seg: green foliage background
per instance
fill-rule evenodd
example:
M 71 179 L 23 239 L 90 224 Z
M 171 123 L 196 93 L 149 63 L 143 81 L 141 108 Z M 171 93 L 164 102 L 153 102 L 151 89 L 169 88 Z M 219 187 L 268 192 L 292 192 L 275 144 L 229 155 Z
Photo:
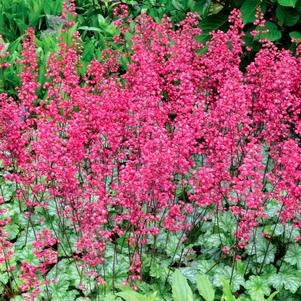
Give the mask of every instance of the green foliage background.
M 226 30 L 228 26 L 228 17 L 231 10 L 237 7 L 241 10 L 246 31 L 245 46 L 251 46 L 253 51 L 245 53 L 242 59 L 242 67 L 250 61 L 261 46 L 257 38 L 253 38 L 249 33 L 256 28 L 253 24 L 255 11 L 259 5 L 265 15 L 267 21 L 266 26 L 270 31 L 260 37 L 273 41 L 279 47 L 295 50 L 296 44 L 291 42 L 292 37 L 297 40 L 301 38 L 301 22 L 300 18 L 301 10 L 301 0 L 198 0 L 130 0 L 126 1 L 116 0 L 80 0 L 76 1 L 78 17 L 74 30 L 79 30 L 84 41 L 83 66 L 85 67 L 93 57 L 99 58 L 101 50 L 105 47 L 108 42 L 116 48 L 123 48 L 113 44 L 113 36 L 119 33 L 118 28 L 113 26 L 113 8 L 122 2 L 128 5 L 130 17 L 134 19 L 141 13 L 145 12 L 158 21 L 165 15 L 170 16 L 175 25 L 184 18 L 188 11 L 197 12 L 201 18 L 200 26 L 203 34 L 197 39 L 203 43 L 210 39 L 210 32 L 217 29 Z M 56 35 L 62 23 L 59 17 L 62 6 L 62 0 L 50 0 L 46 1 L 40 0 L 1 0 L 0 5 L 0 32 L 10 54 L 9 63 L 15 62 L 20 56 L 22 36 L 28 27 L 33 27 L 37 34 L 37 40 L 38 50 L 41 55 L 41 60 L 40 64 L 41 74 L 40 82 L 43 83 L 43 74 L 48 52 L 56 49 Z M 0 91 L 6 91 L 12 96 L 16 95 L 15 87 L 20 84 L 17 76 L 19 72 L 18 67 L 14 66 L 1 71 L 0 78 Z M 125 40 L 129 42 L 131 36 L 129 32 Z M 128 62 L 124 62 L 124 69 Z

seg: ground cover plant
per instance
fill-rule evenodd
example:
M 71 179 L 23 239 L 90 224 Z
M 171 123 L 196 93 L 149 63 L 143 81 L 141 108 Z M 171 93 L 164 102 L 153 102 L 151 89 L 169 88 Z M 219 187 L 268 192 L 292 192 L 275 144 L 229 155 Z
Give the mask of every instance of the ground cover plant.
M 64 3 L 60 16 L 49 18 L 53 31 L 37 38 L 34 28 L 27 29 L 13 49 L 3 37 L 0 47 L 3 91 L 0 95 L 0 216 L 0 292 L 2 300 L 207 300 L 259 300 L 301 300 L 300 194 L 301 170 L 301 49 L 297 36 L 289 50 L 274 44 L 261 7 L 254 12 L 254 24 L 244 27 L 244 11 L 232 10 L 226 31 L 214 31 L 206 44 L 201 43 L 202 21 L 197 13 L 184 11 L 187 16 L 176 25 L 171 17 L 154 18 L 142 12 L 133 17 L 130 6 L 118 3 L 101 7 L 113 19 L 110 23 L 98 16 L 103 25 L 94 27 L 79 23 L 74 0 Z M 10 85 L 6 83 L 10 75 L 19 79 Z M 253 53 L 254 59 L 245 60 L 247 53 Z M 253 42 L 248 44 L 245 36 L 251 36 Z M 104 38 L 103 31 L 109 32 L 110 38 Z

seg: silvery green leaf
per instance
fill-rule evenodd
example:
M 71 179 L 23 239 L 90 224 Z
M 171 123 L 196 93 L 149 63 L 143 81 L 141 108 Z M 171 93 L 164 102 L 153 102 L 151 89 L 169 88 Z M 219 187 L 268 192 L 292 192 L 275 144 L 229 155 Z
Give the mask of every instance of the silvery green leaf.
M 231 290 L 234 292 L 238 290 L 239 290 L 240 286 L 243 286 L 245 283 L 244 278 L 235 271 L 235 269 L 232 273 L 232 269 L 230 266 L 226 266 L 224 267 L 218 267 L 215 271 L 213 282 L 214 286 L 222 287 L 223 285 L 222 279 L 227 280 L 225 281 L 230 281 L 230 279 L 232 279 L 231 284 Z
M 245 287 L 247 290 L 253 301 L 254 300 L 264 300 L 264 295 L 269 295 L 271 290 L 270 291 L 270 287 L 265 279 L 259 276 L 256 276 L 252 275 L 248 281 L 246 281 Z
M 53 30 L 58 30 L 63 27 L 63 26 L 65 22 L 61 17 L 53 15 L 46 15 L 48 24 L 50 28 L 55 29 Z
M 40 36 L 41 40 L 45 39 L 48 35 L 56 34 L 57 32 L 56 30 L 52 29 L 47 29 L 43 31 L 42 31 Z
M 286 254 L 284 259 L 288 264 L 293 265 L 297 265 L 297 267 L 300 271 L 301 267 L 301 248 L 299 245 L 295 244 L 292 245 L 291 244 Z

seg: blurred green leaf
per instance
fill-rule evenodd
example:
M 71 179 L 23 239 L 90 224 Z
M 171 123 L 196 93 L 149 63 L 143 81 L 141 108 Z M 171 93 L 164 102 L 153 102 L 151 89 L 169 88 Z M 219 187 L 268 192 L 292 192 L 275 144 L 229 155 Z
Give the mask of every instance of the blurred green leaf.
M 221 280 L 223 284 L 223 294 L 225 301 L 235 301 L 237 300 L 233 295 L 231 291 L 231 289 L 230 285 L 228 281 L 224 279 L 221 279 Z
M 301 0 L 297 0 L 297 2 L 295 6 L 295 8 L 300 14 L 301 12 Z
M 223 286 L 223 280 L 230 282 L 230 278 L 232 280 L 231 283 L 231 290 L 235 292 L 239 290 L 240 286 L 244 286 L 245 282 L 245 281 L 242 275 L 238 274 L 237 270 L 232 271 L 232 267 L 228 266 L 224 266 L 220 265 L 219 267 L 215 269 L 215 271 L 213 281 L 213 285 L 219 287 Z
M 186 279 L 179 270 L 175 270 L 175 271 L 172 277 L 172 293 L 174 300 L 175 301 L 193 301 L 193 297 L 191 289 Z
M 56 30 L 56 31 L 62 28 L 64 24 L 64 20 L 59 16 L 53 15 L 46 15 L 48 24 L 48 26 L 52 29 Z
M 197 287 L 200 295 L 207 301 L 212 301 L 214 300 L 215 292 L 211 282 L 207 276 L 203 274 L 204 275 L 199 275 L 197 278 Z
M 102 30 L 98 28 L 94 27 L 84 26 L 82 26 L 78 28 L 79 30 L 92 31 L 98 32 L 102 32 Z
M 189 280 L 191 283 L 196 284 L 197 280 L 197 277 L 199 273 L 196 266 L 192 267 L 188 266 L 190 267 L 186 267 L 180 268 L 181 273 L 183 274 L 185 278 Z
M 292 246 L 291 244 L 286 254 L 284 259 L 288 264 L 292 265 L 296 265 L 298 270 L 301 270 L 301 246 L 297 245 L 298 244 L 293 244 Z
M 199 27 L 201 28 L 202 32 L 199 38 L 198 36 L 197 39 L 200 43 L 204 43 L 209 40 L 211 36 L 210 34 L 211 32 L 221 28 L 221 27 L 227 23 L 228 18 L 228 14 L 226 10 L 223 10 L 218 13 L 207 17 L 199 23 Z
M 278 20 L 279 25 L 284 25 L 291 26 L 295 25 L 298 21 L 300 17 L 300 15 L 297 11 L 293 9 L 288 7 L 284 7 L 280 5 L 277 5 L 276 11 L 276 16 Z
M 289 35 L 292 39 L 296 39 L 297 40 L 301 39 L 301 32 L 295 31 L 293 31 L 289 33 Z
M 241 8 L 242 18 L 244 24 L 251 23 L 253 23 L 255 20 L 255 14 L 256 10 L 259 5 L 261 1 L 259 0 L 247 0 L 245 1 L 244 1 Z
M 253 39 L 258 40 L 264 40 L 275 41 L 280 39 L 282 35 L 278 28 L 276 24 L 271 22 L 266 22 L 265 26 L 263 27 L 256 27 L 256 31 L 257 29 L 259 32 L 259 34 Z M 268 32 L 266 32 L 264 31 L 268 30 Z
M 278 293 L 278 291 L 276 291 L 272 293 L 266 300 L 267 301 L 272 301 L 274 298 Z
M 5 272 L 0 272 L 0 284 L 6 284 L 8 282 L 9 278 L 7 273 Z
M 283 287 L 287 290 L 289 290 L 292 294 L 296 293 L 301 284 L 300 277 L 300 275 L 296 275 L 294 272 L 290 271 L 281 271 L 276 274 L 272 274 L 269 278 L 268 282 L 271 285 L 278 291 L 283 289 Z
M 201 1 L 196 1 L 194 6 L 194 10 L 203 18 L 207 17 L 207 16 L 209 12 L 210 6 L 212 2 L 212 0 L 199 0 Z
M 283 6 L 291 7 L 295 7 L 295 6 L 297 2 L 297 0 L 278 0 L 278 3 Z
M 152 294 L 146 296 L 136 292 L 132 290 L 128 290 L 126 291 L 125 291 L 117 293 L 117 297 L 118 296 L 122 298 L 127 301 L 154 301 L 156 297 L 156 293 L 152 293 Z
M 256 300 L 261 301 L 259 300 L 264 300 L 264 295 L 266 295 L 270 294 L 270 287 L 265 279 L 259 276 L 257 276 L 252 275 L 247 282 L 246 280 L 245 288 L 246 288 L 249 295 L 251 296 L 252 300 Z
M 19 226 L 16 224 L 9 224 L 5 226 L 5 230 L 8 234 L 8 239 L 11 240 L 16 238 L 19 232 Z

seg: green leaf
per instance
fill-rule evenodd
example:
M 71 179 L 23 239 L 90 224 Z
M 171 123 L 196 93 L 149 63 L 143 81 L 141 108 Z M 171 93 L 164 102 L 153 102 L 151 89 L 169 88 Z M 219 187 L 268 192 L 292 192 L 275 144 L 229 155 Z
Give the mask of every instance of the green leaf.
M 272 301 L 276 294 L 278 294 L 278 291 L 276 291 L 272 293 L 266 300 L 267 301 Z
M 215 261 L 213 260 L 199 260 L 197 261 L 197 265 L 196 267 L 199 273 L 204 274 L 210 269 L 211 269 L 214 264 L 215 266 Z
M 16 238 L 18 233 L 19 233 L 19 226 L 16 224 L 9 224 L 5 226 L 5 232 L 9 233 L 8 234 L 8 239 L 11 240 Z
M 46 15 L 47 20 L 48 24 L 48 26 L 52 29 L 57 31 L 58 30 L 62 28 L 64 24 L 64 20 L 61 17 L 53 15 Z
M 283 6 L 290 7 L 295 7 L 295 6 L 297 2 L 297 0 L 278 0 L 278 3 Z
M 165 279 L 168 273 L 168 271 L 166 261 L 162 260 L 159 265 L 157 262 L 153 262 L 150 268 L 150 276 L 154 278 L 161 279 Z
M 134 291 L 124 291 L 126 292 L 121 292 L 116 295 L 122 298 L 127 301 L 146 301 L 145 297 L 142 295 Z
M 295 31 L 293 31 L 289 33 L 289 35 L 292 39 L 299 40 L 301 39 L 301 32 Z
M 259 276 L 255 276 L 253 274 L 248 281 L 246 281 L 245 287 L 247 290 L 249 295 L 251 296 L 252 300 L 264 300 L 264 295 L 266 295 L 270 293 L 270 288 L 266 280 L 263 278 Z
M 237 274 L 244 276 L 246 272 L 247 264 L 247 262 L 246 261 L 238 260 L 236 262 L 236 268 Z
M 23 249 L 16 254 L 16 259 L 20 261 L 21 262 L 26 262 L 33 265 L 38 265 L 39 262 L 35 255 L 33 253 L 34 250 L 32 246 L 27 244 Z M 24 236 L 25 236 L 25 234 L 21 235 Z
M 173 6 L 176 10 L 183 11 L 186 9 L 184 7 L 179 1 L 175 0 L 171 0 Z
M 63 290 L 59 289 L 58 291 L 52 293 L 51 300 L 54 301 L 63 301 L 61 300 L 67 301 L 71 301 L 75 300 L 79 292 L 75 290 L 67 290 L 66 291 L 65 286 Z
M 190 266 L 188 267 L 180 268 L 181 273 L 183 274 L 185 278 L 189 280 L 191 283 L 195 284 L 197 281 L 198 271 L 196 267 L 190 267 Z
M 209 40 L 211 36 L 210 35 L 211 32 L 216 30 L 223 26 L 223 25 L 227 23 L 228 17 L 228 12 L 224 10 L 223 10 L 218 13 L 213 15 L 211 15 L 206 18 L 199 23 L 199 26 L 202 30 L 201 36 L 196 38 L 200 43 L 204 43 L 208 40 Z
M 172 278 L 172 293 L 174 300 L 175 301 L 192 301 L 193 299 L 192 291 L 189 285 L 188 284 L 186 279 L 179 270 L 176 270 L 173 275 Z
M 101 25 L 106 25 L 107 23 L 107 22 L 103 15 L 99 14 L 97 16 L 98 24 Z
M 113 265 L 111 264 L 110 263 L 107 267 L 107 271 L 106 280 L 109 282 L 111 282 L 114 278 L 116 282 L 117 281 L 121 281 L 126 278 L 127 274 L 128 260 L 128 258 L 122 254 L 120 254 L 119 259 L 120 257 L 120 262 L 115 267 L 113 271 Z M 107 256 L 108 262 L 113 262 L 113 254 L 108 254 L 108 251 L 113 252 L 113 250 L 108 248 L 107 251 Z
M 279 211 L 281 207 L 281 204 L 277 201 L 275 199 L 271 199 L 271 200 L 267 205 L 265 209 L 265 213 L 271 218 L 277 216 L 277 214 Z M 283 231 L 283 225 L 280 225 L 281 231 Z M 278 224 L 276 227 L 276 231 L 277 229 Z M 277 234 L 275 235 L 279 235 L 281 234 Z M 281 233 L 282 235 L 282 232 Z
M 276 251 L 276 247 L 273 245 L 268 243 L 266 239 L 262 237 L 258 236 L 257 238 L 256 236 L 256 250 L 255 248 L 251 248 L 247 250 L 248 254 L 251 255 L 255 255 L 253 259 L 256 259 L 257 263 L 261 263 L 268 264 L 274 261 L 274 259 Z
M 283 288 L 284 280 L 282 274 L 274 274 L 269 277 L 269 284 L 271 284 L 275 289 L 280 290 Z
M 214 300 L 215 292 L 211 282 L 206 275 L 199 275 L 197 278 L 197 287 L 200 295 L 207 301 L 212 301 Z
M 242 18 L 244 24 L 251 23 L 253 23 L 255 20 L 255 14 L 256 10 L 259 5 L 261 1 L 259 0 L 247 0 L 243 2 L 243 4 L 241 8 Z
M 115 301 L 116 299 L 116 297 L 112 294 L 107 294 L 104 299 L 104 301 Z
M 287 224 L 283 225 L 278 223 L 275 229 L 275 233 L 274 233 L 276 236 L 283 235 L 285 241 L 289 242 L 289 238 L 292 239 L 298 236 L 299 236 L 299 232 L 298 229 L 297 229 L 292 226 Z
M 265 26 L 263 27 L 258 27 L 257 25 L 256 30 L 258 30 L 260 33 L 256 36 L 253 38 L 256 40 L 264 40 L 275 41 L 280 39 L 282 35 L 278 28 L 276 24 L 271 22 L 266 22 Z M 269 31 L 267 32 L 263 32 L 267 30 Z
M 195 3 L 194 10 L 198 13 L 199 13 L 202 18 L 205 18 L 208 14 L 210 7 L 210 6 L 212 2 L 211 0 L 200 0 Z
M 9 280 L 7 272 L 0 272 L 0 285 L 2 283 L 3 284 L 7 284 L 8 280 Z
M 12 301 L 24 301 L 24 298 L 21 296 L 16 296 L 11 299 L 9 300 Z
M 284 25 L 291 26 L 295 25 L 298 21 L 300 17 L 300 13 L 299 15 L 294 9 L 281 6 L 282 5 L 277 5 L 276 12 L 276 18 L 278 19 L 278 23 L 282 26 Z
M 284 287 L 285 289 L 290 291 L 291 293 L 295 294 L 300 286 L 300 277 L 296 276 L 298 275 L 289 274 L 285 274 L 283 275 L 284 279 Z
M 153 292 L 153 293 L 147 295 L 146 297 L 148 301 L 155 301 L 157 296 L 157 292 Z
M 177 252 L 178 248 L 178 238 L 175 236 L 169 240 L 169 242 L 166 247 L 166 251 L 167 255 L 173 257 L 174 262 L 180 259 L 180 252 Z
M 293 273 L 289 272 L 279 272 L 278 274 L 274 274 L 269 277 L 269 284 L 271 284 L 274 288 L 278 290 L 278 291 L 284 288 L 294 294 L 298 289 L 300 286 L 300 277 L 299 277 Z
M 268 281 L 268 279 L 272 274 L 276 274 L 277 270 L 275 266 L 271 264 L 268 264 L 264 265 L 261 277 L 265 279 L 265 281 Z
M 301 0 L 298 0 L 295 6 L 295 9 L 299 12 L 297 13 L 301 13 Z
M 229 233 L 227 232 L 233 233 L 231 232 L 235 231 L 236 226 L 236 222 L 234 216 L 228 211 L 221 213 L 221 215 L 219 225 L 221 231 L 225 232 L 223 233 Z
M 56 276 L 57 283 L 51 283 L 49 284 L 49 288 L 52 293 L 52 298 L 54 298 L 58 300 L 66 300 L 66 297 L 68 293 L 68 288 L 70 283 L 70 279 L 69 274 L 62 272 L 61 272 Z M 47 275 L 47 280 L 54 279 L 49 276 L 51 275 Z M 52 272 L 55 276 L 55 273 L 54 269 L 52 269 Z M 73 293 L 78 293 L 75 291 L 73 291 Z M 74 297 L 73 300 L 75 299 Z
M 1 187 L 0 194 L 4 199 L 5 202 L 10 201 L 11 201 L 14 196 L 15 191 L 16 189 L 14 184 L 10 182 L 3 182 L 5 183 L 1 183 Z M 7 48 L 9 45 L 10 44 L 6 44 L 7 46 L 6 48 L 6 45 L 3 51 L 3 53 L 8 50 L 7 49 Z M 0 54 L 2 53 L 1 51 Z
M 290 246 L 286 254 L 284 259 L 288 264 L 293 265 L 297 265 L 298 270 L 300 270 L 301 268 L 301 246 L 297 245 L 298 244 L 294 244 Z
M 22 35 L 25 32 L 28 27 L 28 26 L 23 20 L 16 18 L 14 18 L 15 23 L 17 24 L 18 28 Z
M 225 301 L 235 301 L 237 300 L 233 295 L 231 291 L 230 285 L 228 281 L 224 279 L 221 279 L 221 280 L 223 284 L 223 294 Z
M 90 31 L 98 32 L 102 32 L 102 30 L 96 27 L 82 26 L 78 28 L 79 30 Z
M 208 236 L 206 240 L 206 246 L 207 244 L 209 248 L 216 248 L 220 246 L 224 241 L 225 243 L 226 238 L 224 234 L 212 234 Z
M 154 301 L 157 293 L 155 292 L 146 296 L 143 295 L 132 290 L 129 290 L 118 293 L 117 295 L 127 301 Z
M 296 295 L 294 295 L 288 291 L 284 290 L 278 292 L 277 299 L 275 300 L 280 301 L 296 301 Z
M 235 270 L 232 273 L 232 267 L 228 266 L 221 266 L 215 269 L 214 279 L 213 284 L 220 287 L 223 285 L 223 280 L 230 281 L 230 279 L 232 279 L 231 284 L 231 290 L 235 292 L 239 290 L 240 286 L 244 286 L 245 282 L 243 276 L 238 274 Z

